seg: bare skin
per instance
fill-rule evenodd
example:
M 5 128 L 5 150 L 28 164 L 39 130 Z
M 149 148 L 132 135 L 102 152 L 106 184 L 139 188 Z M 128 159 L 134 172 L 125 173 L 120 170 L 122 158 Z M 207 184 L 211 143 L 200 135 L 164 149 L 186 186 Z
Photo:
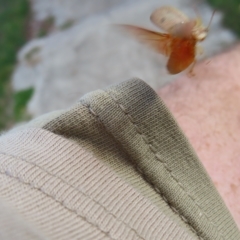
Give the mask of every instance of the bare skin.
M 159 90 L 159 94 L 171 111 L 182 129 L 188 138 L 206 169 L 227 206 L 240 229 L 240 127 L 240 44 L 227 52 L 208 60 L 202 62 L 195 65 L 193 77 L 183 76 L 176 81 L 166 86 Z

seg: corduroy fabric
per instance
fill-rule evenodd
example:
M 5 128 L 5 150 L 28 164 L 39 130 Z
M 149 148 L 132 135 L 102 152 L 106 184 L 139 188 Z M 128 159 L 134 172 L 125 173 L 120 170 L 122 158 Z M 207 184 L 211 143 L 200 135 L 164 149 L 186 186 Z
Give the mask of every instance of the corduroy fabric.
M 0 195 L 9 202 L 22 214 L 24 219 L 36 224 L 36 228 L 41 230 L 51 239 L 204 239 L 208 240 L 217 239 L 240 239 L 240 234 L 231 216 L 199 160 L 170 113 L 156 93 L 144 81 L 134 79 L 103 90 L 96 91 L 85 96 L 73 107 L 65 111 L 61 111 L 53 116 L 48 115 L 25 126 L 14 130 L 1 138 L 0 144 L 1 156 L 1 169 L 3 185 L 0 190 Z M 35 125 L 46 130 L 30 129 Z

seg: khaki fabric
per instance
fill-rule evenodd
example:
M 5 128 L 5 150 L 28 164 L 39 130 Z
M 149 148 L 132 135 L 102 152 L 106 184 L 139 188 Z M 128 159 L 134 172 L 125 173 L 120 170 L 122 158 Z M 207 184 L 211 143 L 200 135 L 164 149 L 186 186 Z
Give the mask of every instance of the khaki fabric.
M 12 210 L 10 206 L 2 199 L 0 199 L 0 238 L 1 240 L 10 239 L 21 239 L 42 240 L 47 240 L 46 236 L 35 228 L 35 226 L 25 221 L 23 221 L 22 216 L 17 213 L 15 209 Z M 0 183 L 3 185 L 4 181 Z
M 42 129 L 28 129 L 5 137 L 0 143 L 1 162 L 0 177 L 1 184 L 0 188 L 1 198 L 8 202 L 22 217 L 22 221 L 34 226 L 35 231 L 41 232 L 47 239 L 173 239 L 196 240 L 196 236 L 186 227 L 180 226 L 157 206 L 118 176 L 98 158 L 75 143 Z M 26 230 L 31 231 L 31 227 Z M 8 146 L 11 141 L 11 147 Z
M 47 239 L 184 239 L 240 239 L 240 234 L 232 218 L 202 165 L 170 113 L 156 93 L 144 81 L 134 79 L 103 90 L 99 90 L 84 96 L 76 105 L 69 109 L 44 116 L 6 134 L 0 138 L 0 171 L 1 175 L 0 198 L 9 204 L 11 211 L 15 210 L 25 223 Z M 0 230 L 4 230 L 0 222 Z

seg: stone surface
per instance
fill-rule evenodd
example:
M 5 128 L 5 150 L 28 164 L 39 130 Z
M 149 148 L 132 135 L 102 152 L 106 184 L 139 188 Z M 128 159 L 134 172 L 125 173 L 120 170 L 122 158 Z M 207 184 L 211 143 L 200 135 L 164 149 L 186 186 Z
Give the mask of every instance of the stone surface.
M 65 0 L 32 0 L 36 21 L 53 16 L 55 25 L 59 26 L 72 19 L 73 25 L 67 29 L 56 31 L 44 38 L 32 40 L 18 54 L 19 63 L 13 76 L 13 85 L 16 90 L 20 90 L 33 86 L 35 90 L 34 95 L 28 106 L 28 110 L 34 117 L 47 112 L 68 107 L 86 93 L 134 77 L 139 77 L 156 89 L 173 80 L 178 76 L 169 75 L 165 69 L 166 58 L 146 48 L 127 36 L 115 30 L 110 24 L 115 23 L 129 23 L 157 30 L 150 22 L 149 17 L 152 11 L 157 7 L 168 4 L 168 0 L 151 0 L 147 1 L 139 0 L 97 0 L 98 6 L 95 1 Z M 221 14 L 217 12 L 214 17 L 209 35 L 202 45 L 204 49 L 203 59 L 224 49 L 235 41 L 234 34 L 220 26 Z M 191 17 L 195 17 L 191 0 L 174 0 L 171 4 Z M 206 26 L 213 12 L 206 4 L 201 4 L 197 8 Z

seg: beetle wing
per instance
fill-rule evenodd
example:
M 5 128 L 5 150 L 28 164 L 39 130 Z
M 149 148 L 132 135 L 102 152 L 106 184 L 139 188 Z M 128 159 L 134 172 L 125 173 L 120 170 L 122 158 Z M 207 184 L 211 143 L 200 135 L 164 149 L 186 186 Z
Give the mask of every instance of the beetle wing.
M 168 68 L 169 73 L 174 74 L 180 73 L 181 72 L 191 65 L 195 60 L 195 55 L 196 41 L 194 38 L 190 39 L 174 38 L 176 39 L 173 39 L 171 47 L 172 51 L 169 58 L 167 65 L 167 70 Z
M 150 19 L 155 25 L 159 27 L 168 32 L 170 32 L 173 27 L 178 24 L 182 24 L 188 22 L 189 20 L 189 18 L 183 13 L 177 9 L 169 6 L 164 6 L 157 9 L 151 14 Z
M 133 36 L 135 37 L 135 39 L 144 44 L 148 46 L 154 50 L 166 56 L 169 56 L 170 54 L 170 50 L 171 36 L 168 34 L 160 33 L 146 29 L 130 25 L 126 25 L 125 24 L 121 25 L 117 25 L 121 28 L 122 28 Z

